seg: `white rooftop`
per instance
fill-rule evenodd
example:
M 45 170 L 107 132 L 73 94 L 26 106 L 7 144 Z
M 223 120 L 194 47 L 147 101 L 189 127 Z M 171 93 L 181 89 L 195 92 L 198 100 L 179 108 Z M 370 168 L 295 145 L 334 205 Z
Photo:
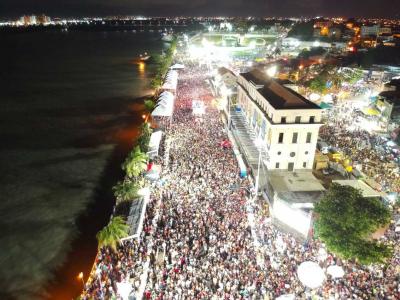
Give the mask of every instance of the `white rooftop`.
M 364 182 L 361 180 L 333 180 L 332 183 L 336 183 L 341 185 L 344 186 L 350 186 L 357 189 L 361 190 L 363 197 L 367 198 L 370 197 L 380 197 L 383 195 L 382 194 L 376 191 Z
M 312 173 L 311 171 L 297 171 L 293 172 L 287 171 L 269 171 L 269 181 L 273 188 L 277 192 L 304 192 L 325 191 L 325 189 L 316 177 Z

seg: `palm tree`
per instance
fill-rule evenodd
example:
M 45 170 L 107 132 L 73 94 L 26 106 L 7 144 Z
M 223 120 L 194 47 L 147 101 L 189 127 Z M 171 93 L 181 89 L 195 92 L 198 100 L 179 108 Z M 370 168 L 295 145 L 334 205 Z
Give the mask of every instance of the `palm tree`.
M 97 233 L 96 237 L 98 241 L 98 248 L 105 247 L 109 247 L 116 252 L 117 246 L 121 239 L 128 236 L 129 228 L 125 221 L 122 217 L 117 216 L 112 218 L 108 224 L 100 231 Z
M 127 176 L 131 178 L 139 176 L 142 171 L 146 169 L 148 157 L 147 154 L 141 151 L 139 146 L 136 146 L 133 151 L 131 151 L 126 159 L 122 165 L 122 169 L 126 172 Z
M 113 187 L 114 194 L 117 199 L 118 200 L 125 201 L 132 200 L 138 197 L 138 192 L 141 187 L 139 182 L 124 181 L 122 182 L 117 183 L 117 185 Z
M 149 123 L 146 122 L 141 125 L 141 134 L 138 139 L 137 142 L 142 152 L 148 152 L 149 150 L 149 144 L 152 132 L 153 131 Z
M 144 101 L 144 104 L 145 108 L 148 112 L 152 112 L 156 105 L 154 101 L 152 99 L 148 99 Z

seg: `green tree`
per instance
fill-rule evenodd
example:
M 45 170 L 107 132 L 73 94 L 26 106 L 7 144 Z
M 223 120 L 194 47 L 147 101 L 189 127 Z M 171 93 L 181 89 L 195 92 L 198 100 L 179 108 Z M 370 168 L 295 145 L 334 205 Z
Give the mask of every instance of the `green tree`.
M 313 34 L 314 30 L 313 25 L 314 27 L 314 21 L 312 20 L 310 20 L 312 21 L 295 23 L 292 27 L 288 34 L 289 37 L 298 37 L 304 39 L 309 39 L 313 38 Z
M 97 233 L 96 237 L 98 241 L 98 248 L 105 247 L 110 247 L 114 251 L 116 251 L 117 247 L 121 239 L 128 236 L 129 228 L 125 221 L 122 217 L 117 216 L 112 218 L 108 224 L 100 231 Z
M 356 69 L 352 69 L 346 70 L 342 72 L 343 76 L 343 81 L 348 83 L 350 84 L 354 84 L 363 78 L 363 71 L 359 68 L 354 68 Z
M 322 94 L 326 92 L 327 88 L 326 85 L 326 81 L 321 77 L 323 76 L 318 76 L 316 77 L 310 81 L 309 86 L 310 89 L 314 92 Z
M 144 171 L 146 169 L 148 157 L 147 154 L 141 151 L 139 146 L 136 146 L 129 154 L 122 165 L 122 169 L 126 172 L 127 176 L 131 178 L 139 176 L 143 170 Z
M 141 133 L 137 141 L 138 145 L 140 148 L 142 152 L 147 153 L 149 150 L 149 144 L 151 136 L 151 135 L 153 131 L 148 122 L 146 122 L 141 125 L 141 130 L 140 128 Z
M 333 183 L 327 193 L 320 202 L 315 205 L 315 213 L 317 214 L 316 227 L 316 234 L 326 245 L 328 249 L 343 259 L 356 259 L 360 264 L 383 263 L 391 256 L 392 250 L 388 245 L 379 242 L 371 238 L 372 234 L 378 229 L 388 224 L 391 217 L 390 212 L 378 198 L 363 198 L 361 191 L 348 186 L 343 186 Z
M 151 80 L 151 84 L 152 88 L 157 89 L 161 87 L 162 83 L 162 78 L 160 74 L 158 74 Z
M 152 112 L 155 107 L 155 102 L 151 99 L 146 99 L 144 102 L 145 109 L 149 112 Z
M 118 182 L 116 186 L 113 187 L 114 194 L 117 199 L 118 200 L 123 201 L 127 201 L 132 200 L 138 197 L 138 192 L 141 187 L 140 183 L 136 181 L 134 182 L 128 180 L 124 180 L 126 181 Z

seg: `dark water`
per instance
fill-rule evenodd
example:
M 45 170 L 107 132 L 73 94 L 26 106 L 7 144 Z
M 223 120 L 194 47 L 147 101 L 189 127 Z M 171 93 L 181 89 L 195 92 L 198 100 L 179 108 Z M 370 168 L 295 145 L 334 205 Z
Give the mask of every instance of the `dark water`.
M 0 299 L 33 299 L 38 298 L 71 299 L 79 294 L 82 284 L 76 277 L 82 270 L 86 278 L 91 268 L 96 251 L 95 233 L 107 223 L 113 204 L 111 187 L 122 176 L 119 165 L 130 148 L 140 123 L 143 106 L 140 97 L 150 92 L 148 88 L 153 66 L 136 65 L 133 60 L 139 53 L 160 51 L 163 46 L 156 34 L 124 32 L 38 32 L 8 35 L 0 35 L 0 262 Z

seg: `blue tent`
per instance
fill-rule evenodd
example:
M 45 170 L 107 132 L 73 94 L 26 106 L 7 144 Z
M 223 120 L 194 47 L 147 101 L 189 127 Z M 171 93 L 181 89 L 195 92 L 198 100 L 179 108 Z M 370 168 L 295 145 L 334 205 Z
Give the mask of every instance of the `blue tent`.
M 330 109 L 332 106 L 330 104 L 323 102 L 321 102 L 320 106 L 319 104 L 320 108 L 325 109 Z

